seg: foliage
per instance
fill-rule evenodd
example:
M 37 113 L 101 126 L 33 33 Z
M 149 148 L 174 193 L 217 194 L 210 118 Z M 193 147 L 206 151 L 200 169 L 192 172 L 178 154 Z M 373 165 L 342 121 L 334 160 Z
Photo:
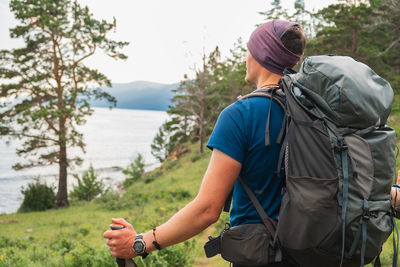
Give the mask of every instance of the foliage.
M 116 28 L 115 20 L 111 22 L 95 19 L 87 7 L 81 7 L 77 1 L 67 0 L 11 0 L 9 6 L 19 24 L 10 30 L 10 37 L 24 40 L 25 47 L 0 51 L 0 134 L 23 140 L 22 145 L 17 150 L 17 155 L 27 157 L 27 162 L 14 165 L 15 169 L 54 164 L 59 164 L 59 184 L 56 202 L 56 206 L 68 206 L 67 187 L 67 167 L 82 163 L 82 159 L 78 157 L 72 158 L 67 158 L 67 147 L 79 147 L 84 151 L 85 145 L 82 138 L 82 133 L 78 132 L 77 126 L 85 124 L 85 117 L 94 113 L 88 102 L 88 98 L 103 98 L 115 104 L 115 98 L 99 88 L 104 85 L 110 86 L 110 80 L 96 69 L 89 68 L 83 64 L 85 60 L 101 50 L 109 56 L 115 59 L 126 59 L 125 55 L 118 51 L 129 43 L 115 41 L 108 38 L 107 34 Z
M 40 183 L 39 177 L 33 182 L 28 184 L 26 189 L 22 188 L 21 192 L 24 196 L 23 201 L 19 209 L 20 212 L 43 211 L 54 207 L 56 197 L 52 187 L 48 186 L 44 183 Z
M 191 193 L 187 190 L 183 189 L 175 189 L 173 190 L 164 190 L 161 192 L 156 192 L 154 196 L 154 198 L 159 199 L 164 199 L 171 202 L 179 200 L 177 201 L 179 201 L 190 198 L 192 197 Z
M 102 209 L 109 210 L 120 210 L 129 208 L 142 206 L 146 204 L 150 199 L 150 195 L 139 192 L 136 190 L 129 190 L 123 194 L 119 192 L 108 189 L 102 196 L 96 199 L 96 203 L 99 203 Z
M 129 164 L 126 169 L 123 170 L 123 175 L 124 173 L 126 177 L 123 183 L 124 188 L 127 188 L 135 182 L 141 179 L 143 175 L 144 171 L 144 168 L 145 164 L 143 156 L 139 153 L 135 159 L 134 160 L 134 161 Z
M 151 147 L 151 152 L 154 157 L 161 162 L 167 159 L 167 158 L 174 150 L 178 148 L 180 143 L 187 141 L 190 133 L 188 131 L 188 120 L 185 116 L 181 118 L 177 116 L 166 122 L 162 124 L 152 142 Z
M 203 153 L 204 142 L 206 137 L 210 134 L 220 112 L 228 105 L 235 101 L 240 94 L 245 94 L 255 89 L 245 83 L 244 79 L 246 72 L 244 61 L 246 51 L 240 38 L 230 51 L 231 55 L 222 61 L 221 56 L 218 46 L 207 56 L 203 54 L 203 63 L 201 69 L 196 69 L 195 78 L 189 78 L 186 74 L 179 87 L 175 91 L 175 95 L 172 100 L 173 105 L 169 107 L 168 114 L 172 118 L 161 126 L 157 135 L 153 141 L 152 148 L 152 152 L 161 162 L 165 160 L 170 153 L 180 149 L 179 145 L 185 142 L 190 138 L 194 138 L 198 143 L 198 152 Z
M 190 152 L 183 156 L 178 167 L 168 170 L 159 171 L 162 167 L 152 171 L 158 174 L 157 179 L 147 184 L 143 181 L 138 181 L 137 187 L 140 188 L 140 192 L 136 192 L 134 187 L 130 187 L 124 195 L 114 192 L 119 198 L 108 203 L 115 204 L 116 209 L 111 211 L 100 202 L 102 197 L 98 198 L 91 202 L 83 202 L 68 209 L 54 209 L 43 212 L 8 214 L 0 214 L 0 267 L 11 266 L 72 266 L 72 253 L 76 253 L 76 260 L 94 255 L 91 262 L 84 266 L 116 266 L 115 260 L 110 255 L 104 244 L 102 233 L 109 229 L 110 217 L 123 217 L 128 221 L 133 224 L 137 232 L 144 232 L 163 223 L 177 211 L 186 205 L 190 199 L 187 195 L 186 190 L 193 197 L 197 193 L 211 154 L 210 150 L 205 150 L 205 155 L 195 162 L 190 161 L 192 156 L 198 154 L 194 144 L 189 145 Z M 158 256 L 160 252 L 166 253 L 171 249 L 175 254 L 169 256 L 174 257 L 186 257 L 187 263 L 180 266 L 187 266 L 196 258 L 193 266 L 225 266 L 230 265 L 218 257 L 206 258 L 202 246 L 206 242 L 208 234 L 215 235 L 220 233 L 228 219 L 228 214 L 223 212 L 218 222 L 202 233 L 195 237 L 197 247 L 186 247 L 182 244 L 177 246 L 185 249 L 175 250 L 175 246 L 157 252 L 152 252 L 144 261 L 147 267 L 163 259 Z M 385 243 L 381 256 L 382 266 L 390 266 L 393 248 L 391 238 Z M 400 112 L 392 112 L 390 125 L 398 129 Z M 172 198 L 169 193 L 159 198 L 155 198 L 155 191 L 161 194 L 165 191 L 172 192 L 177 196 Z M 138 198 L 146 198 L 149 200 L 137 207 L 133 202 Z M 95 252 L 86 251 L 83 246 L 91 247 Z M 136 259 L 137 264 L 142 264 L 141 259 Z M 26 229 L 33 229 L 27 233 Z M 140 193 L 140 197 L 134 194 Z M 170 261 L 171 266 L 174 262 Z M 123 207 L 118 205 L 122 203 Z
M 400 2 L 389 0 L 357 0 L 355 1 L 339 1 L 315 13 L 314 16 L 319 22 L 316 29 L 316 36 L 309 41 L 305 51 L 307 55 L 320 54 L 331 54 L 348 55 L 370 66 L 379 75 L 388 80 L 396 91 L 400 91 L 400 27 Z
M 273 0 L 271 4 L 271 8 L 264 12 L 259 12 L 259 14 L 265 16 L 265 20 L 267 21 L 279 19 L 283 19 L 287 18 L 288 11 L 284 8 L 281 5 L 281 1 L 279 0 Z
M 0 237 L 0 267 L 6 267 L 11 266 L 15 267 L 32 266 L 43 266 L 78 267 L 86 266 L 91 267 L 112 267 L 116 266 L 115 258 L 111 257 L 109 251 L 104 247 L 95 247 L 89 244 L 85 240 L 80 240 L 63 235 L 59 235 L 51 243 L 45 244 L 41 244 L 32 237 L 28 240 L 16 239 L 12 239 L 5 237 Z M 134 259 L 139 266 L 190 266 L 193 261 L 193 252 L 195 241 L 191 240 L 179 245 L 167 248 L 153 253 L 148 257 L 144 261 L 138 258 Z
M 322 54 L 333 54 L 350 56 L 368 65 L 379 75 L 389 81 L 396 92 L 400 92 L 400 27 L 400 1 L 386 0 L 339 0 L 325 8 L 315 11 L 310 11 L 306 9 L 306 5 L 307 1 L 301 0 L 294 0 L 294 13 L 282 8 L 280 0 L 274 0 L 271 4 L 271 8 L 264 12 L 259 12 L 266 20 L 279 19 L 284 19 L 297 22 L 302 26 L 308 40 L 305 52 L 305 56 Z
M 81 179 L 76 173 L 74 176 L 78 184 L 74 186 L 70 196 L 73 200 L 77 200 L 90 201 L 104 192 L 105 185 L 102 179 L 99 179 L 98 175 L 96 174 L 92 165 L 90 165 L 89 170 L 84 172 Z
M 175 168 L 179 166 L 180 162 L 177 160 L 167 160 L 163 165 L 163 169 L 169 170 Z
M 97 203 L 99 203 L 102 208 L 108 210 L 120 210 L 125 208 L 128 206 L 127 203 L 123 202 L 122 199 L 122 194 L 111 190 L 107 190 L 104 194 L 94 201 Z
M 74 267 L 88 266 L 99 267 L 114 267 L 116 264 L 114 259 L 105 248 L 95 248 L 83 240 L 72 239 L 71 236 L 62 235 L 56 237 L 53 241 L 46 244 L 40 243 L 32 237 L 28 240 L 14 239 L 4 237 L 0 237 L 0 267 L 4 267 L 13 266 L 17 267 L 30 266 L 51 266 Z
M 163 175 L 163 171 L 161 169 L 157 169 L 148 173 L 145 173 L 144 177 L 144 181 L 146 184 L 149 183 L 153 182 L 154 180 Z
M 170 267 L 192 266 L 193 260 L 193 250 L 195 247 L 195 240 L 190 240 L 184 242 L 181 244 L 166 248 L 156 252 L 152 254 L 143 261 L 136 259 L 138 266 L 148 266 L 157 267 L 172 266 Z

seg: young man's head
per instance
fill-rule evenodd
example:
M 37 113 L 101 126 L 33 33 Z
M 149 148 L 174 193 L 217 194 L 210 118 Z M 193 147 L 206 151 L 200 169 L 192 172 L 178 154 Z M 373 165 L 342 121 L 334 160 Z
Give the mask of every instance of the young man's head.
M 284 68 L 288 67 L 291 68 L 301 59 L 304 51 L 306 41 L 305 36 L 301 28 L 298 24 L 280 20 L 274 20 L 267 23 L 260 25 L 252 34 L 247 44 L 249 52 L 246 58 L 246 63 L 247 71 L 245 81 L 252 83 L 256 83 L 259 76 L 267 70 L 272 73 L 278 76 L 282 76 Z

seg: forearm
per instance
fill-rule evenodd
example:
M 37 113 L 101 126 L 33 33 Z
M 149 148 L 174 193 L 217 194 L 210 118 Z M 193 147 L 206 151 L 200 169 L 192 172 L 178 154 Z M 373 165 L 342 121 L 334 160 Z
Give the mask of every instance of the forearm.
M 208 168 L 204 177 L 198 194 L 196 198 L 162 225 L 157 227 L 155 231 L 155 239 L 152 230 L 145 233 L 143 237 L 146 244 L 146 251 L 150 252 L 156 249 L 153 243 L 156 239 L 157 243 L 163 248 L 187 240 L 202 231 L 218 219 L 225 201 L 229 193 L 232 189 L 241 169 L 241 164 L 227 155 L 215 149 L 212 155 Z M 137 234 L 133 226 L 123 219 L 112 219 L 113 223 L 123 225 L 125 229 L 117 231 L 106 231 L 103 235 L 107 239 L 107 244 L 110 248 L 113 257 L 130 258 L 135 256 L 132 249 L 132 245 Z
M 201 232 L 218 219 L 219 213 L 221 209 L 218 211 L 202 202 L 197 197 L 167 221 L 167 222 L 156 228 L 155 233 L 156 239 L 162 248 L 182 242 L 200 233 Z M 156 249 L 152 242 L 154 241 L 153 231 L 151 230 L 144 235 L 144 239 L 147 247 L 146 251 L 149 252 Z
M 400 188 L 393 186 L 392 185 L 391 191 L 392 201 L 392 205 L 395 207 L 399 207 L 400 205 Z

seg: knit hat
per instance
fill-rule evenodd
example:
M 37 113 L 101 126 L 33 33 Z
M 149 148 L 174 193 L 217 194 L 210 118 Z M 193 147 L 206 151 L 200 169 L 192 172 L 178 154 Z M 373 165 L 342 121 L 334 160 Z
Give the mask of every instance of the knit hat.
M 247 45 L 249 52 L 257 61 L 262 66 L 272 72 L 278 74 L 283 75 L 283 70 L 287 67 L 292 68 L 300 60 L 301 56 L 290 51 L 282 44 L 281 38 L 288 29 L 298 24 L 282 20 L 273 20 L 259 26 L 251 35 Z

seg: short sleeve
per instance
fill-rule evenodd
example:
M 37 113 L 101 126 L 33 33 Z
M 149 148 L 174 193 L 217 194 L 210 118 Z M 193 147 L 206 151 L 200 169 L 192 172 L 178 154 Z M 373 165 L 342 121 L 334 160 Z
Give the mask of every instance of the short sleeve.
M 246 147 L 246 127 L 244 117 L 243 115 L 244 109 L 240 102 L 235 102 L 223 110 L 220 115 L 215 126 L 207 144 L 207 147 L 211 149 L 215 149 L 219 150 L 233 158 L 239 162 L 243 164 Z

